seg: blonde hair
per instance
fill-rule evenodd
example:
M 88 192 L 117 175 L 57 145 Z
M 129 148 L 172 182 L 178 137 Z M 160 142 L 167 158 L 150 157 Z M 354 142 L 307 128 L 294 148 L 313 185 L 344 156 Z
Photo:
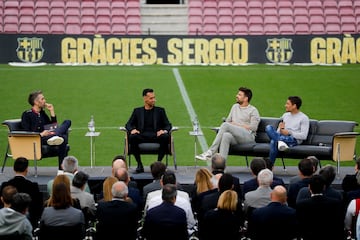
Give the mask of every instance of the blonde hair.
M 238 198 L 237 194 L 235 191 L 231 190 L 225 190 L 220 196 L 218 200 L 217 207 L 219 209 L 231 211 L 235 211 L 237 210 Z
M 212 184 L 211 180 L 213 176 L 209 170 L 205 168 L 200 168 L 196 173 L 195 178 L 195 182 L 197 189 L 197 194 L 199 194 L 203 192 L 205 192 L 214 188 L 213 184 Z
M 119 180 L 115 177 L 110 176 L 106 178 L 103 183 L 103 200 L 106 201 L 111 201 L 113 197 L 112 194 L 112 187 L 114 183 L 118 181 Z

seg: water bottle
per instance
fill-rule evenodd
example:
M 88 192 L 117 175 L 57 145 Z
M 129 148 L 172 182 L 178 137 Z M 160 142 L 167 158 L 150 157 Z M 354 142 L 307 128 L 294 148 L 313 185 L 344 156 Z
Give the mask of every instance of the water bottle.
M 88 128 L 90 132 L 95 132 L 95 123 L 93 115 L 91 115 L 90 123 L 89 121 L 88 123 Z
M 193 132 L 197 134 L 199 131 L 199 123 L 197 117 L 195 117 L 193 121 Z

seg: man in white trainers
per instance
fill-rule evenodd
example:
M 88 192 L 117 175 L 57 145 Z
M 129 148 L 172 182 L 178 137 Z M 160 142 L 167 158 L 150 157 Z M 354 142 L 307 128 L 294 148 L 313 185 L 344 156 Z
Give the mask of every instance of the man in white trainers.
M 260 122 L 260 116 L 258 111 L 255 106 L 250 105 L 250 101 L 252 97 L 252 91 L 245 87 L 240 87 L 238 92 L 236 96 L 236 101 L 237 103 L 233 105 L 229 114 L 226 120 L 220 127 L 215 139 L 209 149 L 205 152 L 195 157 L 200 160 L 210 160 L 213 154 L 219 151 L 220 155 L 225 159 L 227 159 L 230 146 L 230 144 L 248 143 L 255 142 L 255 137 L 259 122 Z
M 309 120 L 308 116 L 299 110 L 302 104 L 301 98 L 297 96 L 290 96 L 287 100 L 285 106 L 286 112 L 282 115 L 281 120 L 276 131 L 273 126 L 270 125 L 266 126 L 266 132 L 270 139 L 270 150 L 269 157 L 270 161 L 274 164 L 278 151 L 286 151 L 290 147 L 295 146 L 302 143 L 303 140 L 306 140 L 308 134 L 309 128 Z
M 59 155 L 58 159 L 59 169 L 61 169 L 61 164 L 63 159 L 67 154 L 67 132 L 71 125 L 71 120 L 65 120 L 62 124 L 58 126 L 54 108 L 53 104 L 47 103 L 42 91 L 37 91 L 30 93 L 28 99 L 28 103 L 33 107 L 29 110 L 23 112 L 22 117 L 22 126 L 25 131 L 39 132 L 41 136 L 42 140 L 42 144 L 53 145 L 59 145 Z M 50 113 L 50 118 L 45 112 L 46 108 Z

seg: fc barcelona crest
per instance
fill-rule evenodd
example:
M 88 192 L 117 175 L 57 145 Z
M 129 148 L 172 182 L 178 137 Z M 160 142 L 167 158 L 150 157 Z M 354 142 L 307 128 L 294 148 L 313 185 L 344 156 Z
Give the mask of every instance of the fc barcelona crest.
M 32 38 L 25 37 L 23 38 L 19 38 L 17 39 L 18 43 L 17 54 L 18 58 L 23 62 L 28 63 L 34 63 L 38 62 L 42 59 L 44 52 L 44 50 L 42 46 L 43 39 L 34 37 Z
M 275 38 L 271 39 L 267 39 L 268 47 L 267 45 L 266 54 L 267 58 L 270 62 L 275 63 L 286 63 L 291 60 L 291 59 L 293 55 L 293 50 L 291 45 L 292 41 L 292 39 L 282 38 L 280 39 Z

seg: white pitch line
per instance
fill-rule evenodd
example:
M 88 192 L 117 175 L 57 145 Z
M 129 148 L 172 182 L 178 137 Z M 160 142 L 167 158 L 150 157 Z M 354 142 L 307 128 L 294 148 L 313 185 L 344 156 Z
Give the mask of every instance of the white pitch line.
M 191 102 L 185 87 L 178 69 L 177 68 L 173 68 L 173 73 L 175 77 L 182 96 L 184 102 L 186 106 L 190 118 L 191 123 L 196 117 L 197 116 Z M 202 136 L 198 136 L 198 140 L 202 150 L 202 152 L 206 151 L 208 148 L 208 146 L 205 138 L 202 134 Z M 202 132 L 201 129 L 201 125 L 199 122 L 199 131 Z

